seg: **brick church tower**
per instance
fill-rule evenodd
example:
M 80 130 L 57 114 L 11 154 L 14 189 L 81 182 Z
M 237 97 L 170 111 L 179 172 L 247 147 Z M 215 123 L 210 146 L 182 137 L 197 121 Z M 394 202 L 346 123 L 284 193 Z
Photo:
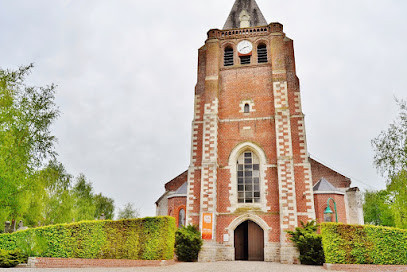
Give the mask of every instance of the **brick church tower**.
M 312 179 L 311 159 L 308 154 L 301 100 L 299 80 L 296 74 L 293 41 L 286 36 L 280 23 L 267 23 L 255 0 L 237 0 L 222 30 L 210 29 L 206 43 L 199 49 L 198 64 L 198 79 L 195 91 L 195 102 L 192 135 L 191 159 L 189 169 L 166 185 L 166 193 L 157 202 L 158 214 L 174 215 L 180 225 L 191 224 L 199 226 L 205 241 L 200 256 L 200 261 L 231 260 L 260 260 L 292 263 L 297 262 L 298 253 L 287 237 L 286 230 L 292 230 L 301 223 L 323 217 L 322 211 L 318 210 L 321 215 L 316 216 L 315 184 L 322 181 Z M 320 201 L 322 210 L 328 196 L 337 196 L 336 200 L 344 206 L 341 221 L 346 222 L 345 194 L 350 185 L 349 179 L 326 167 L 328 171 L 317 179 L 334 177 L 327 184 L 332 185 Z M 336 185 L 343 181 L 342 190 Z M 315 161 L 316 167 L 325 167 Z

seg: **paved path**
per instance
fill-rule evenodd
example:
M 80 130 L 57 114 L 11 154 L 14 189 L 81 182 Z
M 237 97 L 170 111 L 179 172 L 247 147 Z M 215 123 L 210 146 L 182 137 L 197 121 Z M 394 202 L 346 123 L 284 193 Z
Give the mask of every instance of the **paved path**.
M 7 271 L 16 272 L 49 272 L 53 271 L 62 272 L 131 272 L 139 272 L 213 272 L 247 272 L 251 271 L 256 272 L 319 272 L 326 271 L 322 267 L 291 265 L 285 265 L 277 263 L 261 262 L 225 262 L 203 263 L 178 263 L 174 265 L 162 267 L 150 267 L 128 268 L 98 268 L 68 269 L 30 269 L 26 268 L 18 269 L 7 269 Z M 0 271 L 6 271 L 6 269 L 0 269 Z

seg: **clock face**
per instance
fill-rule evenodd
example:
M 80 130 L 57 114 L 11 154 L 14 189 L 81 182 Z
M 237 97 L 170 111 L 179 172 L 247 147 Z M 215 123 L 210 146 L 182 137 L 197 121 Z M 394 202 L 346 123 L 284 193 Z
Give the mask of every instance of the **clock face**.
M 248 53 L 252 52 L 253 47 L 252 43 L 246 40 L 242 41 L 237 45 L 238 52 L 241 54 L 250 54 Z

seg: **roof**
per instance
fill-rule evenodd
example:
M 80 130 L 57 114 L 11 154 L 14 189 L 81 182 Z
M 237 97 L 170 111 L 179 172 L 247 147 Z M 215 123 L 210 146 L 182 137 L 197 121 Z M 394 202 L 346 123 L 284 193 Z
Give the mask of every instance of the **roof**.
M 186 196 L 187 192 L 187 182 L 185 182 L 185 183 L 181 185 L 175 193 L 175 194 L 179 195 L 181 194 L 185 194 Z
M 165 184 L 165 187 L 166 191 L 176 191 L 181 185 L 187 181 L 188 174 L 188 170 L 185 171 Z
M 167 197 L 167 198 L 182 197 L 186 197 L 187 195 L 187 182 L 183 183 L 177 190 L 178 191 L 173 192 L 170 192 Z
M 248 27 L 264 26 L 268 25 L 268 24 L 262 13 L 255 0 L 236 0 L 231 11 L 223 28 L 224 30 L 229 29 Z M 250 24 L 246 26 L 244 25 L 241 26 L 241 19 L 246 20 L 244 19 L 249 19 Z
M 314 185 L 313 190 L 315 192 L 323 192 L 328 193 L 326 192 L 335 193 L 339 193 L 343 194 L 343 192 L 334 186 L 328 181 L 324 178 L 322 178 Z

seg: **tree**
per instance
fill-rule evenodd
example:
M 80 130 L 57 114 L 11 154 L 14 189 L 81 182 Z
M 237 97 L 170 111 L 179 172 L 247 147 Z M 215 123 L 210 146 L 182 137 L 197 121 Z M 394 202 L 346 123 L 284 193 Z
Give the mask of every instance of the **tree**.
M 110 198 L 104 196 L 100 193 L 96 195 L 95 194 L 94 199 L 96 208 L 95 217 L 95 218 L 99 218 L 103 213 L 105 215 L 105 219 L 109 219 L 109 220 L 113 219 L 114 215 L 114 200 Z
M 0 219 L 12 218 L 13 223 L 25 213 L 29 207 L 33 196 L 33 190 L 37 190 L 37 186 L 32 186 L 35 177 L 34 172 L 41 167 L 45 159 L 56 157 L 54 146 L 56 139 L 50 132 L 50 126 L 60 113 L 54 102 L 55 96 L 55 84 L 44 87 L 35 87 L 27 86 L 24 82 L 34 65 L 29 65 L 14 71 L 0 69 L 0 212 Z
M 392 205 L 391 201 L 391 197 L 390 193 L 386 190 L 381 190 L 379 191 L 367 191 L 365 194 L 365 201 L 363 206 L 364 212 L 364 219 L 367 224 L 386 226 L 393 227 L 395 226 L 394 218 L 393 213 L 391 206 Z
M 375 152 L 374 163 L 376 167 L 382 175 L 388 178 L 388 182 L 391 182 L 391 179 L 396 176 L 403 170 L 407 170 L 407 103 L 403 100 L 396 100 L 397 104 L 399 105 L 400 111 L 398 118 L 392 123 L 390 125 L 387 131 L 382 131 L 379 136 L 372 140 L 372 144 Z
M 386 191 L 381 193 L 381 197 L 375 199 L 380 204 L 375 204 L 373 200 L 365 203 L 365 212 L 376 212 L 376 220 L 382 224 L 390 224 L 390 218 L 388 214 L 388 209 L 390 209 L 396 227 L 403 228 L 407 228 L 407 139 L 407 104 L 405 100 L 395 100 L 399 106 L 400 110 L 398 118 L 392 123 L 386 131 L 381 132 L 379 136 L 371 141 L 375 152 L 374 161 L 375 165 L 380 173 L 387 178 L 387 187 Z M 386 204 L 389 208 L 382 207 Z M 382 201 L 385 194 L 386 198 Z
M 13 228 L 16 221 L 23 219 L 25 225 L 31 226 L 72 222 L 72 220 L 91 220 L 103 213 L 109 218 L 113 218 L 114 201 L 101 194 L 94 196 L 92 183 L 87 181 L 84 175 L 80 174 L 76 180 L 75 187 L 72 183 L 73 178 L 57 160 L 54 145 L 57 139 L 52 134 L 50 129 L 52 124 L 60 114 L 55 102 L 55 84 L 43 87 L 32 87 L 25 84 L 26 78 L 34 65 L 29 65 L 14 71 L 0 69 L 0 224 L 7 220 L 12 220 Z
M 44 184 L 46 198 L 44 199 L 43 218 L 41 222 L 47 225 L 52 224 L 72 222 L 74 215 L 74 208 L 75 199 L 72 190 L 72 175 L 68 174 L 63 165 L 55 160 L 51 160 L 46 167 L 39 172 L 38 183 Z
M 391 207 L 394 217 L 396 227 L 401 228 L 407 229 L 407 170 L 401 170 L 397 175 L 393 176 L 391 182 L 387 187 L 388 192 L 389 192 L 392 199 L 392 203 Z
M 139 211 L 135 208 L 133 203 L 127 203 L 124 207 L 124 209 L 120 209 L 118 214 L 118 218 L 121 219 L 128 219 L 137 218 L 140 216 Z
M 91 220 L 95 219 L 96 206 L 95 204 L 93 190 L 92 183 L 87 181 L 85 176 L 81 173 L 77 178 L 76 184 L 75 184 L 73 189 L 73 193 L 75 197 L 75 220 L 78 221 L 87 220 Z

